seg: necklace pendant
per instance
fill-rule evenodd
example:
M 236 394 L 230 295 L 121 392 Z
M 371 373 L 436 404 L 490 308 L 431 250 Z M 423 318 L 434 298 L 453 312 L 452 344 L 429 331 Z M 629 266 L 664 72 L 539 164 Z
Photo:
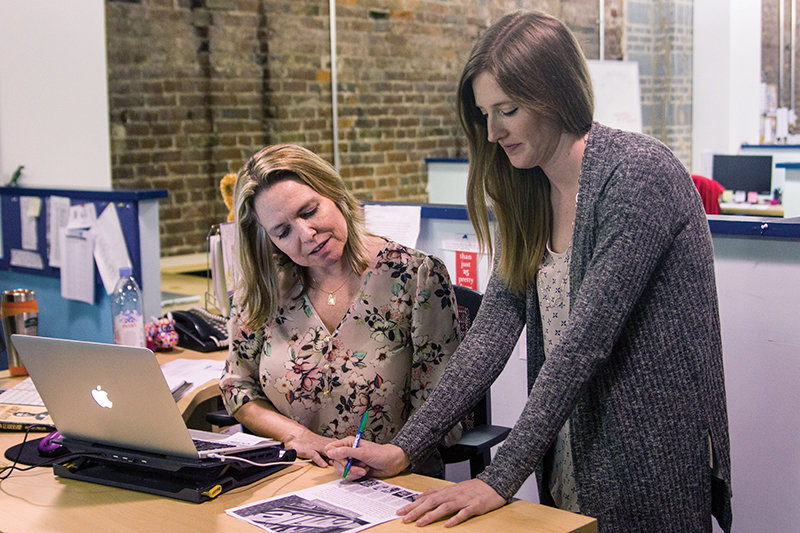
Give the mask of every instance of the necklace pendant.
M 327 303 L 329 306 L 333 306 L 336 304 L 336 300 L 335 296 L 333 292 L 330 292 L 328 295 L 327 299 Z

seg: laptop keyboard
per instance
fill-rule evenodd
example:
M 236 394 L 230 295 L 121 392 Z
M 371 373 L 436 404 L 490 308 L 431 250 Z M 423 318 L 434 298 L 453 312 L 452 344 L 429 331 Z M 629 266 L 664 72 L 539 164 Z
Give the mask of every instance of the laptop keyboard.
M 203 440 L 193 439 L 193 442 L 198 452 L 206 451 L 215 449 L 232 448 L 236 447 L 235 445 L 224 443 L 212 441 L 207 441 Z

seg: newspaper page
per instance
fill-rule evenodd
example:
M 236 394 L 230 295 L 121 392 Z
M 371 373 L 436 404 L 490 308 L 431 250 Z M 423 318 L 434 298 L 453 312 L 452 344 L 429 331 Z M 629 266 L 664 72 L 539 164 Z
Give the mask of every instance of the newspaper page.
M 226 510 L 229 515 L 275 533 L 347 533 L 360 531 L 396 518 L 396 510 L 413 501 L 418 492 L 370 478 L 363 478 L 355 481 L 338 480 L 306 489 Z

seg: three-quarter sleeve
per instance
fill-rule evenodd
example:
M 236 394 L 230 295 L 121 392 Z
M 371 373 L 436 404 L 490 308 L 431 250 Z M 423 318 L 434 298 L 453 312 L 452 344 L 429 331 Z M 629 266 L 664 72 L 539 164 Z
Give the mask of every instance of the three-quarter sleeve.
M 266 328 L 254 332 L 244 326 L 244 318 L 239 308 L 233 307 L 228 327 L 229 331 L 230 347 L 224 370 L 219 383 L 223 403 L 229 413 L 233 414 L 247 402 L 257 399 L 266 400 L 266 397 L 260 385 L 259 372 L 260 360 L 267 335 Z
M 427 256 L 418 269 L 412 310 L 411 339 L 413 346 L 410 387 L 411 412 L 413 413 L 428 397 L 438 382 L 459 342 L 458 317 L 454 293 L 446 267 L 438 258 Z

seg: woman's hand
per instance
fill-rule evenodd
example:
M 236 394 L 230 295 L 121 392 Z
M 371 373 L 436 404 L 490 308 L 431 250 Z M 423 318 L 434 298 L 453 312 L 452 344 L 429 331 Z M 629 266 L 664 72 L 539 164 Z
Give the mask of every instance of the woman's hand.
M 316 466 L 325 467 L 330 466 L 324 455 L 325 447 L 335 440 L 317 434 L 303 427 L 301 431 L 293 432 L 285 437 L 283 441 L 285 447 L 289 449 L 294 449 L 299 457 L 311 459 Z
M 238 421 L 255 434 L 276 439 L 284 443 L 285 447 L 296 451 L 299 457 L 311 459 L 317 466 L 324 467 L 329 466 L 329 463 L 323 455 L 324 448 L 335 439 L 316 434 L 297 422 L 277 412 L 274 407 L 265 400 L 259 399 L 247 402 L 238 409 L 234 415 Z
M 337 474 L 342 474 L 348 460 L 351 456 L 354 460 L 347 477 L 349 479 L 357 479 L 365 476 L 388 477 L 396 475 L 406 469 L 410 463 L 402 449 L 397 446 L 390 444 L 381 445 L 361 439 L 358 448 L 352 448 L 354 437 L 349 437 L 330 443 L 324 450 L 325 455 L 334 461 L 335 470 Z
M 446 517 L 452 517 L 444 523 L 445 527 L 452 527 L 473 516 L 480 515 L 500 507 L 507 502 L 487 484 L 477 479 L 471 479 L 463 482 L 429 490 L 416 498 L 414 502 L 399 509 L 396 514 L 401 516 L 404 523 L 416 522 L 416 526 L 424 526 Z

